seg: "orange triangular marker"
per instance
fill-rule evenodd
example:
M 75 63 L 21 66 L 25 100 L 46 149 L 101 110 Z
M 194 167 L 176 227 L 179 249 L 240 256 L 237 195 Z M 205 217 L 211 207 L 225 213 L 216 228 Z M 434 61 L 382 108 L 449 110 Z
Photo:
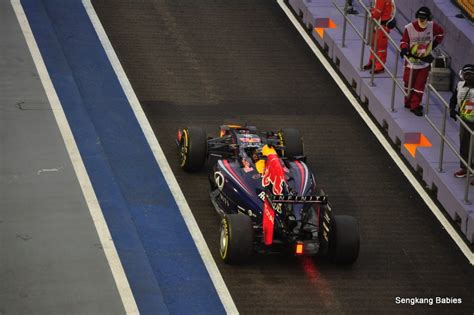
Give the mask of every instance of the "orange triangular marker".
M 314 30 L 322 39 L 324 36 L 324 28 L 314 28 Z
M 416 144 L 404 144 L 405 147 L 412 157 L 415 157 L 416 155 L 416 148 L 419 146 Z
M 432 145 L 430 141 L 422 134 L 420 134 L 420 146 L 429 147 L 433 146 Z
M 405 142 L 404 147 L 405 147 L 412 157 L 416 157 L 416 151 L 417 147 L 421 146 L 422 147 L 431 147 L 432 145 L 430 141 L 421 133 L 408 133 L 406 134 L 405 135 Z

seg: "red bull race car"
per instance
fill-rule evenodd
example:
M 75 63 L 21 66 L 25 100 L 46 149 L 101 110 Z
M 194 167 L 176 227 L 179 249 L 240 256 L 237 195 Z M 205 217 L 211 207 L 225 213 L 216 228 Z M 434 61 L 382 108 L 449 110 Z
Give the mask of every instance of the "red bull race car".
M 189 172 L 196 172 L 207 166 L 210 186 L 210 196 L 215 209 L 222 218 L 220 230 L 220 255 L 225 263 L 235 264 L 244 262 L 256 253 L 273 253 L 289 252 L 296 255 L 327 255 L 333 262 L 351 264 L 358 260 L 360 241 L 357 222 L 352 216 L 342 215 L 334 215 L 325 193 L 317 188 L 314 176 L 306 164 L 303 149 L 303 141 L 298 130 L 289 128 L 274 132 L 259 133 L 254 126 L 224 125 L 220 127 L 219 137 L 208 137 L 202 129 L 195 127 L 190 127 L 178 130 L 177 143 L 181 168 Z

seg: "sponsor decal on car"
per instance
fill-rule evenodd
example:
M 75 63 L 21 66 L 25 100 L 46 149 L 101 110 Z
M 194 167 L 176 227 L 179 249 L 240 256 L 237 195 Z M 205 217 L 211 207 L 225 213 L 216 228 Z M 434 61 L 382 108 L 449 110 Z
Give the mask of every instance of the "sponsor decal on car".
M 224 186 L 225 180 L 224 176 L 220 171 L 216 171 L 214 174 L 214 180 L 219 190 L 222 190 Z
M 259 143 L 261 142 L 260 138 L 252 137 L 246 138 L 248 137 L 243 137 L 239 139 L 241 142 L 246 143 Z
M 263 155 L 267 156 L 264 174 L 262 178 L 262 186 L 266 187 L 272 184 L 272 191 L 274 195 L 281 195 L 283 191 L 283 184 L 286 183 L 285 178 L 285 173 L 279 157 L 275 149 L 269 147 L 265 145 L 262 150 Z
M 263 232 L 264 244 L 267 245 L 271 245 L 273 241 L 274 221 L 275 213 L 270 203 L 267 199 L 264 200 L 263 219 Z
M 254 169 L 255 168 L 251 167 L 250 162 L 245 158 L 242 159 L 243 169 L 245 173 L 247 173 L 253 171 Z

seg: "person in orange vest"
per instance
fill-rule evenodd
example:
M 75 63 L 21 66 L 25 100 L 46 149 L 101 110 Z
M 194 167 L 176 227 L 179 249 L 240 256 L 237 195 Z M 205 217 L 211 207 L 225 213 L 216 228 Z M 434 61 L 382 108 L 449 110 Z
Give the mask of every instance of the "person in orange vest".
M 432 50 L 441 43 L 444 37 L 444 31 L 442 27 L 436 23 L 432 21 L 432 15 L 431 10 L 427 7 L 420 7 L 415 14 L 416 20 L 406 25 L 400 43 L 400 56 L 405 59 L 403 79 L 405 87 L 406 95 L 404 101 L 405 108 L 409 108 L 411 112 L 418 116 L 423 116 L 423 107 L 420 105 L 421 103 L 426 83 L 431 67 L 431 63 L 434 58 L 431 54 Z M 410 71 L 412 68 L 412 80 L 411 89 L 408 91 L 410 76 Z
M 372 34 L 372 39 L 371 46 L 376 55 L 380 58 L 381 62 L 371 53 L 369 58 L 369 62 L 362 68 L 365 70 L 371 70 L 374 62 L 375 64 L 374 73 L 379 73 L 384 72 L 384 68 L 383 64 L 385 64 L 387 56 L 388 36 L 379 28 L 375 28 Z M 371 17 L 380 23 L 387 34 L 395 27 L 394 20 L 396 9 L 394 0 L 376 0 L 374 6 L 371 11 Z M 376 47 L 374 47 L 376 37 Z

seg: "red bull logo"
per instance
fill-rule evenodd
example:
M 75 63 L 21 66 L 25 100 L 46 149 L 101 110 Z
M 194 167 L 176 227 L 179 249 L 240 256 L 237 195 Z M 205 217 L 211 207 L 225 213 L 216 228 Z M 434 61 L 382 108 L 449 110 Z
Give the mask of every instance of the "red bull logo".
M 285 183 L 285 171 L 275 149 L 265 145 L 262 149 L 262 154 L 267 157 L 265 164 L 265 168 L 262 180 L 262 186 L 266 187 L 272 184 L 272 191 L 274 195 L 281 195 L 283 191 L 283 183 Z M 274 209 L 266 197 L 264 198 L 263 217 L 263 237 L 265 245 L 271 245 L 273 241 L 275 211 Z
M 266 187 L 272 183 L 272 191 L 274 195 L 281 195 L 283 191 L 283 183 L 285 183 L 285 172 L 277 153 L 273 148 L 269 148 L 268 146 L 264 146 L 262 153 L 267 156 L 264 174 L 262 178 L 262 186 Z

